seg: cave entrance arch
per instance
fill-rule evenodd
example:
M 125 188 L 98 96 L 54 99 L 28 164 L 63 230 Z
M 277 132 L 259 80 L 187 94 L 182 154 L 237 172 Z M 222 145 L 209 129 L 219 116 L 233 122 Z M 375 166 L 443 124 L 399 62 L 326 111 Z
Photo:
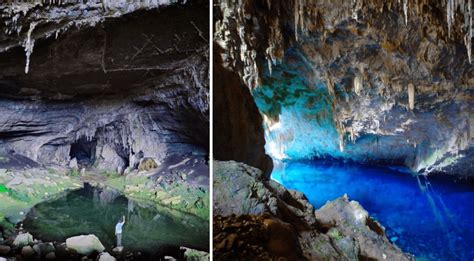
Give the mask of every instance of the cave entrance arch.
M 95 139 L 90 140 L 85 137 L 82 137 L 78 139 L 78 140 L 71 144 L 70 154 L 69 152 L 70 159 L 76 158 L 77 162 L 80 167 L 85 167 L 90 166 L 94 164 L 96 159 L 96 152 L 97 140 Z

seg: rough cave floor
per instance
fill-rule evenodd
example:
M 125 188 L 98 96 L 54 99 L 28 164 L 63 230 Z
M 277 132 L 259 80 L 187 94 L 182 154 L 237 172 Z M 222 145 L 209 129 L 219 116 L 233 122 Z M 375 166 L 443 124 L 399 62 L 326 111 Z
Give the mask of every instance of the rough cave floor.
M 272 178 L 287 188 L 302 191 L 313 205 L 319 208 L 327 201 L 336 199 L 344 194 L 348 195 L 350 199 L 359 201 L 370 214 L 385 226 L 388 237 L 404 251 L 414 254 L 418 260 L 472 260 L 474 256 L 474 220 L 472 215 L 474 211 L 474 185 L 455 181 L 440 177 L 433 177 L 427 178 L 413 175 L 409 172 L 398 168 L 361 165 L 334 161 L 287 161 L 277 165 L 272 174 Z

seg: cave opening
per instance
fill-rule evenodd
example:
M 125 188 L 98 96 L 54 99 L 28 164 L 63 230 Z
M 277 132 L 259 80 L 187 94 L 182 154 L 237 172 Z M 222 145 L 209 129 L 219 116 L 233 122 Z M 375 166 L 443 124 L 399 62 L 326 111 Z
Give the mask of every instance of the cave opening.
M 87 139 L 86 137 L 82 137 L 78 139 L 78 140 L 71 144 L 71 147 L 69 155 L 71 160 L 75 158 L 76 158 L 78 165 L 82 167 L 89 166 L 93 165 L 95 161 L 96 157 L 96 152 L 97 140 L 95 139 Z

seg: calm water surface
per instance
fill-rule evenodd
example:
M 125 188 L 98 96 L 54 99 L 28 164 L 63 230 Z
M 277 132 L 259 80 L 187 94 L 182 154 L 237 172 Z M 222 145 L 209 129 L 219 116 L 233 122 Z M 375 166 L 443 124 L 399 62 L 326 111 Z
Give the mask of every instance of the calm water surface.
M 87 186 L 82 189 L 73 191 L 58 199 L 38 204 L 28 214 L 24 224 L 25 229 L 37 238 L 48 241 L 63 241 L 69 237 L 84 234 L 95 234 L 107 249 L 115 247 L 115 224 L 124 214 L 127 221 L 123 229 L 123 244 L 125 249 L 155 254 L 170 248 L 184 246 L 208 251 L 209 233 L 208 222 L 196 216 L 146 203 L 133 201 L 127 198 L 114 190 Z
M 277 166 L 272 174 L 272 178 L 286 187 L 304 192 L 312 204 L 316 207 L 321 207 L 326 201 L 335 199 L 346 193 L 350 199 L 359 201 L 366 210 L 386 227 L 389 238 L 403 250 L 414 254 L 418 260 L 474 260 L 474 186 L 470 184 L 465 184 L 445 178 L 434 178 L 416 177 L 408 172 L 393 168 L 340 163 L 336 161 L 289 161 Z

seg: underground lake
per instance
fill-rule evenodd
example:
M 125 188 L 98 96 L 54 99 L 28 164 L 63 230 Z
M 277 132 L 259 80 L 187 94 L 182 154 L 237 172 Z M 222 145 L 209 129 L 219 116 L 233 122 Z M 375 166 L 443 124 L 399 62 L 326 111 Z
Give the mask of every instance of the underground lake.
M 58 198 L 38 204 L 31 209 L 23 223 L 23 228 L 35 237 L 45 241 L 56 241 L 63 242 L 69 237 L 87 234 L 93 234 L 97 236 L 107 250 L 111 250 L 115 247 L 116 241 L 114 233 L 115 225 L 122 216 L 126 215 L 126 222 L 123 229 L 123 245 L 127 251 L 141 252 L 146 255 L 152 256 L 175 252 L 180 246 L 209 251 L 208 241 L 209 229 L 208 222 L 196 216 L 150 203 L 136 201 L 129 199 L 113 189 L 101 187 L 96 187 L 85 184 L 83 188 L 69 192 Z
M 474 260 L 474 184 L 439 176 L 428 177 L 414 175 L 407 170 L 393 167 L 381 166 L 372 166 L 329 160 L 301 161 L 285 161 L 277 163 L 272 174 L 273 179 L 287 188 L 302 191 L 313 205 L 317 208 L 321 207 L 329 200 L 333 200 L 347 193 L 350 200 L 356 200 L 376 219 L 385 227 L 388 238 L 404 251 L 414 254 L 417 260 Z

